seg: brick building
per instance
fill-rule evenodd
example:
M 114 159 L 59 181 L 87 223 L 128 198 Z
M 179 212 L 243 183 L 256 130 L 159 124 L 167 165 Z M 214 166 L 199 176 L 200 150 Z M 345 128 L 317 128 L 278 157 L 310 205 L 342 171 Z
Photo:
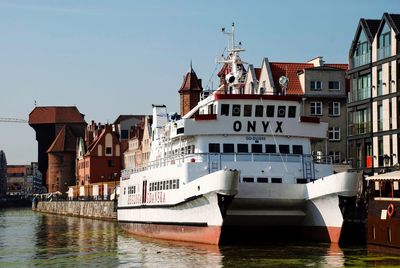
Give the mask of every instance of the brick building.
M 200 100 L 201 94 L 203 91 L 201 79 L 198 79 L 196 74 L 193 69 L 191 65 L 188 73 L 184 77 L 183 82 L 179 90 L 180 98 L 180 113 L 182 116 L 189 112 L 193 108 L 197 105 Z

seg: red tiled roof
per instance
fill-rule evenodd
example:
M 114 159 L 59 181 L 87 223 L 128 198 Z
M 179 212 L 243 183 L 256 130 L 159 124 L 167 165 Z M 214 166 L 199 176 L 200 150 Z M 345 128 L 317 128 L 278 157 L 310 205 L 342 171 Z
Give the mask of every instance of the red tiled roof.
M 29 115 L 29 125 L 40 124 L 66 123 L 86 123 L 84 119 L 84 115 L 80 113 L 77 107 L 73 106 L 69 107 L 63 106 L 45 106 L 41 107 L 35 107 Z
M 64 127 L 60 130 L 55 139 L 47 151 L 47 153 L 64 152 L 75 152 L 76 150 L 76 137 L 69 126 L 62 126 Z
M 199 79 L 198 79 L 196 74 L 193 70 L 192 67 L 188 73 L 187 73 L 181 86 L 179 90 L 179 93 L 183 91 L 190 91 L 188 90 L 195 91 L 201 91 L 202 89 Z
M 279 78 L 282 76 L 286 76 L 290 79 L 286 90 L 286 94 L 291 95 L 299 95 L 304 94 L 300 82 L 298 75 L 298 72 L 306 69 L 315 67 L 310 63 L 288 63 L 274 62 L 270 62 L 270 66 L 274 82 L 276 88 L 280 91 Z

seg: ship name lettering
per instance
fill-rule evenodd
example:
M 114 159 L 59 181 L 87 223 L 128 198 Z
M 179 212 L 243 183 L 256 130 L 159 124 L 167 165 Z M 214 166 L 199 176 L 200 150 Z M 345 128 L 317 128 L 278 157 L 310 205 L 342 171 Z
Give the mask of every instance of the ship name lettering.
M 247 121 L 247 128 L 246 130 L 248 133 L 253 132 L 257 132 L 257 121 Z M 276 125 L 274 133 L 283 133 L 283 121 L 276 121 L 275 123 Z M 236 132 L 240 132 L 242 129 L 242 122 L 240 121 L 235 121 L 233 124 L 233 130 Z M 271 131 L 272 131 L 272 127 L 270 127 L 270 121 L 262 121 L 261 123 L 263 128 L 263 132 L 266 133 L 268 132 L 268 128 L 269 126 Z

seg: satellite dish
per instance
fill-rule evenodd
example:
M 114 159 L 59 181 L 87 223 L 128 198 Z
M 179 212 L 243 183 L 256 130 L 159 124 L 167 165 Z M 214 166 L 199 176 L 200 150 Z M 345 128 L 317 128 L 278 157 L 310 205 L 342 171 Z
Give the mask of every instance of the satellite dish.
M 288 77 L 284 76 L 281 76 L 279 79 L 279 84 L 280 84 L 282 88 L 286 88 L 288 84 L 289 80 Z

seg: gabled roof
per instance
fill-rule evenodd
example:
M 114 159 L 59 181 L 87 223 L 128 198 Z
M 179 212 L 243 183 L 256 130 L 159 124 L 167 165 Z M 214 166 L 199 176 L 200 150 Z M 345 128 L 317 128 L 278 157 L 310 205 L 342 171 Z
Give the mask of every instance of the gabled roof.
M 29 125 L 42 124 L 66 123 L 86 123 L 84 119 L 84 115 L 80 113 L 76 106 L 44 106 L 40 107 L 35 107 L 29 115 Z
M 281 76 L 285 76 L 289 78 L 289 82 L 286 90 L 286 94 L 291 95 L 297 95 L 304 94 L 300 82 L 298 75 L 298 72 L 305 69 L 314 68 L 314 65 L 310 63 L 290 63 L 274 62 L 270 62 L 271 70 L 274 82 L 279 86 L 279 79 Z
M 47 153 L 64 152 L 75 152 L 76 150 L 76 137 L 71 128 L 67 126 L 62 126 L 64 127 L 60 130 L 55 139 L 47 151 Z
M 360 33 L 360 31 L 364 31 L 365 34 L 370 44 L 372 44 L 374 38 L 381 22 L 381 20 L 369 19 L 367 19 L 361 18 L 359 22 L 358 26 L 349 51 L 349 57 L 351 58 L 355 49 L 357 45 L 358 37 Z
M 262 68 L 254 68 L 255 76 L 256 74 L 256 79 L 259 80 L 260 79 L 261 69 Z
M 190 66 L 190 68 L 189 72 L 185 75 L 184 80 L 179 90 L 179 94 L 180 93 L 183 91 L 202 91 L 203 89 L 198 78 L 196 74 L 192 68 L 192 66 Z
M 398 33 L 399 35 L 400 23 L 400 15 L 398 14 L 392 14 L 384 13 L 381 22 L 379 26 L 378 31 L 382 28 L 385 22 L 387 22 L 397 35 Z
M 114 122 L 114 124 L 119 124 L 120 122 L 128 120 L 134 118 L 138 120 L 143 120 L 145 116 L 146 115 L 119 115 L 117 119 Z

